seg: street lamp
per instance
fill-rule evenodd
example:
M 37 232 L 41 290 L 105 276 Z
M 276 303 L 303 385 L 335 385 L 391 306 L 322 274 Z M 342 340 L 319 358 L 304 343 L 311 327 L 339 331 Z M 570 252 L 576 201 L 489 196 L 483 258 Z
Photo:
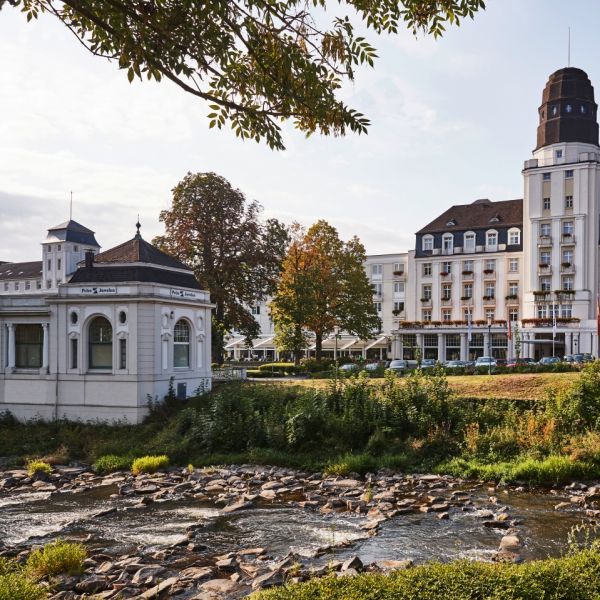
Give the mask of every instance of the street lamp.
M 491 375 L 491 331 L 492 321 L 491 317 L 488 317 L 487 321 L 488 333 L 488 374 Z

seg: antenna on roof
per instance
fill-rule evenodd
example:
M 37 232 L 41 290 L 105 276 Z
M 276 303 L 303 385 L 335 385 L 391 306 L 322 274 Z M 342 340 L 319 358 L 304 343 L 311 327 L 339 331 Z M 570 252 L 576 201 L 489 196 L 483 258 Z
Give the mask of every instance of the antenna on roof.
M 568 62 L 567 66 L 570 67 L 570 65 L 571 59 L 570 61 L 571 53 L 571 29 L 569 25 L 568 30 Z
M 71 190 L 70 195 L 70 205 L 69 220 L 72 220 L 73 201 L 73 193 Z

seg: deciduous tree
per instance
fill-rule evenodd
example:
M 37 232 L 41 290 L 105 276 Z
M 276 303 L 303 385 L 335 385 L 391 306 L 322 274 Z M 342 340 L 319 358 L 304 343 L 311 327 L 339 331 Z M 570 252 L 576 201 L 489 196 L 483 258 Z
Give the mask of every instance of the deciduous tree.
M 366 132 L 369 120 L 339 98 L 343 83 L 354 80 L 357 65 L 374 65 L 376 50 L 357 30 L 357 23 L 376 33 L 396 34 L 400 28 L 440 37 L 448 24 L 456 25 L 485 7 L 484 0 L 340 0 L 334 3 L 329 0 L 158 0 L 0 0 L 0 9 L 6 4 L 21 8 L 29 21 L 44 11 L 59 19 L 91 53 L 116 62 L 129 78 L 168 79 L 185 91 L 207 101 L 210 107 L 210 127 L 230 125 L 239 137 L 267 141 L 271 148 L 283 149 L 280 122 L 291 119 L 302 132 L 342 135 L 349 131 Z
M 257 201 L 248 201 L 241 191 L 232 187 L 226 179 L 213 173 L 189 173 L 174 189 L 171 209 L 161 211 L 160 219 L 165 225 L 165 235 L 155 238 L 154 243 L 191 266 L 201 286 L 210 291 L 211 301 L 216 305 L 213 316 L 213 359 L 220 363 L 223 356 L 223 336 L 234 328 L 250 340 L 259 334 L 259 326 L 247 307 L 263 299 L 274 291 L 288 240 L 287 227 L 274 218 L 262 222 L 259 218 L 262 208 Z
M 356 236 L 347 242 L 340 240 L 337 230 L 324 220 L 320 220 L 302 235 L 298 229 L 283 262 L 281 276 L 271 306 L 271 312 L 276 328 L 291 328 L 297 337 L 301 330 L 314 333 L 317 359 L 321 357 L 323 340 L 334 331 L 336 326 L 349 333 L 364 339 L 369 338 L 381 325 L 373 303 L 373 291 L 363 267 L 366 256 L 364 248 Z

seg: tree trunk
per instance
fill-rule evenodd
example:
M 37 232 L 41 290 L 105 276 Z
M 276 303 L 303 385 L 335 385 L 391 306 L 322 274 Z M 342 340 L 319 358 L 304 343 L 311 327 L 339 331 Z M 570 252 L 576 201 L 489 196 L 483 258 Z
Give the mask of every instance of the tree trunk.
M 300 363 L 302 352 L 302 348 L 299 344 L 294 351 L 294 362 L 297 367 Z M 299 341 L 302 339 L 302 328 L 298 324 L 295 328 L 295 339 Z
M 315 350 L 315 356 L 316 360 L 320 360 L 322 356 L 322 334 L 320 333 L 315 333 L 315 343 L 316 341 Z
M 222 302 L 217 302 L 217 307 L 216 305 L 212 327 L 212 352 L 213 362 L 219 365 L 223 365 L 224 351 L 224 343 L 222 326 L 224 313 Z

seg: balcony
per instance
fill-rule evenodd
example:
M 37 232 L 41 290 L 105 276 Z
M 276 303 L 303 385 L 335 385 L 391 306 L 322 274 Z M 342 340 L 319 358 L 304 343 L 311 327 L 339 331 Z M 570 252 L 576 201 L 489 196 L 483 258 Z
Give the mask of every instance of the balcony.
M 373 301 L 378 302 L 382 301 L 383 299 L 383 294 L 381 293 L 373 293 Z
M 565 262 L 561 263 L 561 268 L 560 270 L 561 274 L 574 274 L 575 272 L 575 266 L 573 263 L 569 262 Z
M 450 280 L 452 277 L 452 273 L 448 271 L 440 271 L 440 277 L 444 279 L 445 280 Z
M 471 296 L 462 296 L 461 298 L 461 302 L 468 304 L 471 304 L 473 297 Z
M 406 274 L 406 271 L 402 270 L 401 271 L 397 270 L 393 271 L 393 276 L 396 278 L 405 278 Z
M 495 296 L 493 295 L 485 295 L 482 297 L 483 303 L 484 305 L 489 306 L 491 305 L 495 305 L 496 301 Z
M 533 294 L 535 302 L 542 302 L 549 301 L 551 296 L 551 291 L 549 290 L 537 290 L 539 291 L 534 291 Z
M 575 238 L 574 234 L 570 233 L 563 233 L 561 237 L 561 244 L 564 245 L 571 245 L 575 244 Z
M 552 328 L 554 325 L 554 319 L 550 318 L 530 318 L 522 320 L 522 326 L 525 328 L 530 328 L 539 327 Z M 556 317 L 556 324 L 558 328 L 578 328 L 581 320 L 577 318 L 572 318 Z
M 430 298 L 421 298 L 420 302 L 422 307 L 424 308 L 428 308 L 432 307 L 432 299 Z
M 552 236 L 550 235 L 540 235 L 538 238 L 538 246 L 552 246 Z
M 518 303 L 518 295 L 516 294 L 509 294 L 505 296 L 505 300 L 507 304 Z
M 552 274 L 552 266 L 548 263 L 540 263 L 538 266 L 538 270 L 539 274 L 544 275 L 548 275 Z
M 555 290 L 554 293 L 557 301 L 563 301 L 570 302 L 575 299 L 576 294 L 575 290 Z
M 487 279 L 495 279 L 496 275 L 496 273 L 495 269 L 485 269 L 483 270 L 484 278 Z
M 465 279 L 468 280 L 473 279 L 474 274 L 473 270 L 469 270 L 467 269 L 462 271 L 462 279 L 465 280 Z
M 450 297 L 442 296 L 441 300 L 441 304 L 444 306 L 448 306 L 452 304 L 452 298 Z

